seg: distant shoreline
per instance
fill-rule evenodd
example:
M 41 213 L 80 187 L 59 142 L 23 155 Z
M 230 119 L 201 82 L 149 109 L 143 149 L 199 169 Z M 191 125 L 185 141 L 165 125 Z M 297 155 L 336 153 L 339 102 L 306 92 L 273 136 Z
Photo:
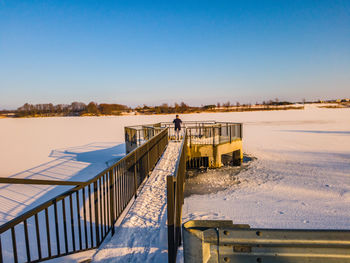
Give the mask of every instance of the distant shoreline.
M 37 114 L 33 115 L 29 114 L 24 116 L 17 116 L 16 111 L 12 112 L 8 112 L 5 114 L 0 114 L 0 119 L 9 118 L 34 118 L 57 117 L 91 117 L 114 116 L 124 116 L 147 115 L 147 116 L 154 115 L 168 115 L 181 114 L 216 113 L 243 112 L 271 111 L 301 110 L 305 110 L 305 106 L 314 105 L 318 108 L 331 109 L 350 109 L 350 104 L 323 104 L 321 103 L 316 105 L 312 103 L 310 104 L 302 104 L 286 105 L 246 105 L 242 106 L 218 107 L 208 109 L 198 108 L 189 108 L 188 110 L 165 112 L 157 112 L 152 109 L 139 109 L 124 111 L 119 112 L 114 114 L 92 113 L 69 114 L 59 113 L 51 113 Z
M 123 112 L 119 114 L 94 114 L 86 113 L 79 115 L 73 115 L 53 114 L 47 113 L 49 114 L 39 114 L 23 116 L 16 116 L 15 113 L 8 116 L 4 115 L 0 115 L 0 118 L 34 118 L 57 117 L 82 117 L 117 116 L 124 116 L 147 115 L 147 116 L 154 115 L 165 115 L 182 114 L 205 113 L 217 113 L 240 112 L 263 111 L 270 111 L 293 110 L 303 110 L 305 106 L 274 106 L 256 107 L 252 106 L 250 107 L 231 107 L 227 109 L 225 108 L 219 109 L 197 110 L 193 110 L 178 112 L 161 113 L 153 112 L 138 112 L 140 111 Z

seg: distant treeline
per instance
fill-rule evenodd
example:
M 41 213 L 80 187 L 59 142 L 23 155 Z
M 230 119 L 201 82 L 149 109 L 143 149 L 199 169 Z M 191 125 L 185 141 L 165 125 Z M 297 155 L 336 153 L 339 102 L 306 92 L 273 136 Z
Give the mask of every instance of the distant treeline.
M 189 113 L 194 112 L 201 111 L 201 107 L 198 107 L 190 106 L 183 102 L 179 103 L 181 104 L 176 103 L 172 106 L 167 104 L 168 103 L 164 103 L 159 106 L 149 106 L 145 105 L 141 108 L 140 106 L 135 108 L 135 111 L 142 114 L 161 114 L 180 113 Z
M 217 112 L 248 111 L 271 110 L 281 110 L 296 109 L 300 109 L 304 108 L 303 106 L 297 107 L 293 106 L 291 102 L 274 100 L 266 102 L 265 101 L 261 104 L 256 103 L 255 105 L 247 104 L 240 104 L 238 101 L 235 105 L 230 102 L 220 103 L 215 104 L 203 105 L 200 107 L 190 106 L 183 102 L 179 103 L 175 103 L 174 106 L 164 103 L 159 106 L 147 106 L 147 105 L 136 107 L 135 111 L 140 114 L 161 114 L 184 113 L 188 113 L 211 112 Z
M 170 105 L 166 103 L 156 106 L 150 106 L 144 105 L 133 108 L 120 104 L 111 104 L 103 103 L 99 104 L 94 102 L 87 104 L 80 102 L 74 102 L 70 104 L 61 104 L 53 105 L 52 103 L 42 104 L 33 104 L 25 103 L 24 105 L 13 111 L 8 111 L 6 110 L 0 111 L 0 117 L 36 117 L 59 116 L 88 116 L 111 115 L 136 114 L 165 114 L 188 113 L 211 112 L 223 112 L 246 111 L 277 110 L 300 109 L 304 107 L 292 105 L 293 103 L 286 101 L 279 101 L 276 98 L 273 102 L 272 100 L 260 103 L 262 104 L 257 103 L 253 105 L 249 104 L 241 104 L 237 102 L 234 104 L 230 102 L 221 103 L 198 106 L 190 106 L 183 102 Z
M 44 104 L 35 104 L 35 105 L 27 103 L 20 107 L 14 112 L 16 117 L 26 117 L 47 116 L 74 116 L 97 115 L 120 115 L 124 112 L 132 111 L 128 106 L 119 104 L 98 104 L 94 102 L 91 102 L 87 105 L 81 102 L 74 102 L 70 104 L 63 104 L 53 105 L 52 103 Z

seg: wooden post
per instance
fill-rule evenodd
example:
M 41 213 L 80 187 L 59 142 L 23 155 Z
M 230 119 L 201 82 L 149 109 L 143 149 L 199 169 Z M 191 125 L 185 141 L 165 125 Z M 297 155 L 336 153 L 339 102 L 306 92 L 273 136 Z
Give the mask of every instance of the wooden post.
M 174 181 L 174 177 L 172 176 L 167 176 L 167 210 L 168 230 L 168 262 L 171 263 L 175 263 L 175 246 L 176 246 L 174 238 L 175 238 L 174 234 Z
M 183 160 L 180 160 L 180 163 L 178 168 L 178 172 L 176 176 L 176 182 L 175 203 L 175 209 L 176 213 L 175 214 L 175 251 L 177 251 L 177 246 L 181 245 L 181 221 L 182 213 L 182 199 L 181 201 L 182 196 L 183 184 L 182 186 L 183 180 L 182 162 Z M 179 157 L 182 159 L 181 156 Z

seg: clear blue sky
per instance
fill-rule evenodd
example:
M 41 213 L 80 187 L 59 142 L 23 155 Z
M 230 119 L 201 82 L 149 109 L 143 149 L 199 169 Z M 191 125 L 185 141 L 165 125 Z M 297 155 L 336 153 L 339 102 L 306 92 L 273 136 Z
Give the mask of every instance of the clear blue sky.
M 291 100 L 350 97 L 350 1 L 322 0 L 232 1 L 206 1 L 202 0 L 174 1 L 63 1 L 30 1 L 0 0 L 0 108 L 16 108 L 25 103 L 69 103 L 73 101 L 119 103 L 131 105 L 170 103 L 183 101 L 193 105 L 230 101 L 254 102 L 269 99 Z

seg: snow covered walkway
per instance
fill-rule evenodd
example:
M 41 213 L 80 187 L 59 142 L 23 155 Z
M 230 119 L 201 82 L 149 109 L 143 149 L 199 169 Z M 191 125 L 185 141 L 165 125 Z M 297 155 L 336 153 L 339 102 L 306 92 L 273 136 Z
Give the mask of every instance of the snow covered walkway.
M 174 173 L 176 161 L 178 157 L 181 144 L 170 141 L 168 146 L 153 172 L 141 191 L 122 223 L 116 230 L 115 234 L 109 242 L 105 242 L 93 257 L 93 262 L 167 262 L 167 233 L 166 222 L 167 218 L 166 213 L 166 177 Z

